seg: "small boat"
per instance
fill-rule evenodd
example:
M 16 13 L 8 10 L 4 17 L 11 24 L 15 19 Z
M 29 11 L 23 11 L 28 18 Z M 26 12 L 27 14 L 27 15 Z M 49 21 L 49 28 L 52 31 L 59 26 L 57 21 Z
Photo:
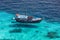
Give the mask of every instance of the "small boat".
M 34 18 L 30 16 L 29 15 L 27 19 L 16 18 L 16 17 L 12 19 L 16 20 L 16 22 L 25 23 L 40 23 L 42 20 L 42 18 Z

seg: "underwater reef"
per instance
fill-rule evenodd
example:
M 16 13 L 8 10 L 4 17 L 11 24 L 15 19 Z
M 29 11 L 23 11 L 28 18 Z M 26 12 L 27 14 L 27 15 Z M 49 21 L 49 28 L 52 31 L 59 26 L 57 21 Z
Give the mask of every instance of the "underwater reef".
M 58 32 L 48 32 L 47 35 L 47 37 L 52 38 L 60 38 L 60 36 L 56 33 Z

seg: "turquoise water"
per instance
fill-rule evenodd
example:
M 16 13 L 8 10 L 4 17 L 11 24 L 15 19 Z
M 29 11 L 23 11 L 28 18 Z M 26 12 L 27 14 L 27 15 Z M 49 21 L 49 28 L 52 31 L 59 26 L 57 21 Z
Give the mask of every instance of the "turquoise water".
M 12 17 L 14 17 L 14 15 L 7 12 L 1 11 L 0 12 L 0 39 L 4 39 L 17 40 L 60 40 L 60 38 L 50 38 L 46 36 L 48 32 L 52 32 L 50 31 L 55 32 L 57 32 L 57 35 L 60 36 L 60 23 L 56 22 L 55 22 L 51 23 L 53 22 L 48 22 L 44 20 L 43 19 L 40 23 L 32 24 L 24 24 L 18 23 L 13 20 L 12 21 Z

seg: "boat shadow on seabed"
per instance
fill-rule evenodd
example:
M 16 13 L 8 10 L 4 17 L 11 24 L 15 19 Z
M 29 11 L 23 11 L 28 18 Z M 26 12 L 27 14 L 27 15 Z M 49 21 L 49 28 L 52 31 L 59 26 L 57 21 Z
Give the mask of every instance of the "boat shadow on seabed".
M 23 23 L 25 24 L 21 23 L 16 23 L 14 24 L 10 24 L 9 27 L 18 27 L 29 28 L 37 28 L 39 26 L 35 25 L 26 23 L 27 24 Z
M 15 27 L 15 29 L 10 30 L 9 33 L 21 33 L 22 31 L 21 27 L 22 28 L 37 28 L 39 26 L 28 24 L 23 24 L 15 23 L 17 24 L 12 24 L 8 26 L 11 27 Z M 18 28 L 18 29 L 17 30 L 17 28 Z

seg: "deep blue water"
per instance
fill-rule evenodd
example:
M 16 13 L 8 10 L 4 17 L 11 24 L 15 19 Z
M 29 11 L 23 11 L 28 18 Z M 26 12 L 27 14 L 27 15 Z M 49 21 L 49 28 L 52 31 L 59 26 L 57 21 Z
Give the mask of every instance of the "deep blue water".
M 57 32 L 60 37 L 60 29 L 59 31 L 60 27 L 60 0 L 0 0 L 0 39 L 9 39 L 13 40 L 11 39 L 18 40 L 60 40 L 60 38 L 55 38 L 49 39 L 49 37 L 46 37 L 47 33 L 51 31 Z M 39 23 L 35 24 L 33 24 L 26 25 L 20 24 L 18 23 L 13 20 L 12 19 L 16 13 L 23 14 L 27 13 L 25 14 L 36 17 L 40 17 L 44 19 Z M 16 31 L 17 29 L 18 32 L 12 32 L 15 30 Z
M 9 12 L 13 12 L 15 15 L 15 13 L 19 13 L 22 14 L 27 13 L 27 15 L 32 15 L 40 17 L 44 17 L 43 18 L 48 20 L 46 21 L 55 21 L 60 22 L 60 0 L 56 1 L 58 0 L 0 0 L 0 10 L 6 11 Z

